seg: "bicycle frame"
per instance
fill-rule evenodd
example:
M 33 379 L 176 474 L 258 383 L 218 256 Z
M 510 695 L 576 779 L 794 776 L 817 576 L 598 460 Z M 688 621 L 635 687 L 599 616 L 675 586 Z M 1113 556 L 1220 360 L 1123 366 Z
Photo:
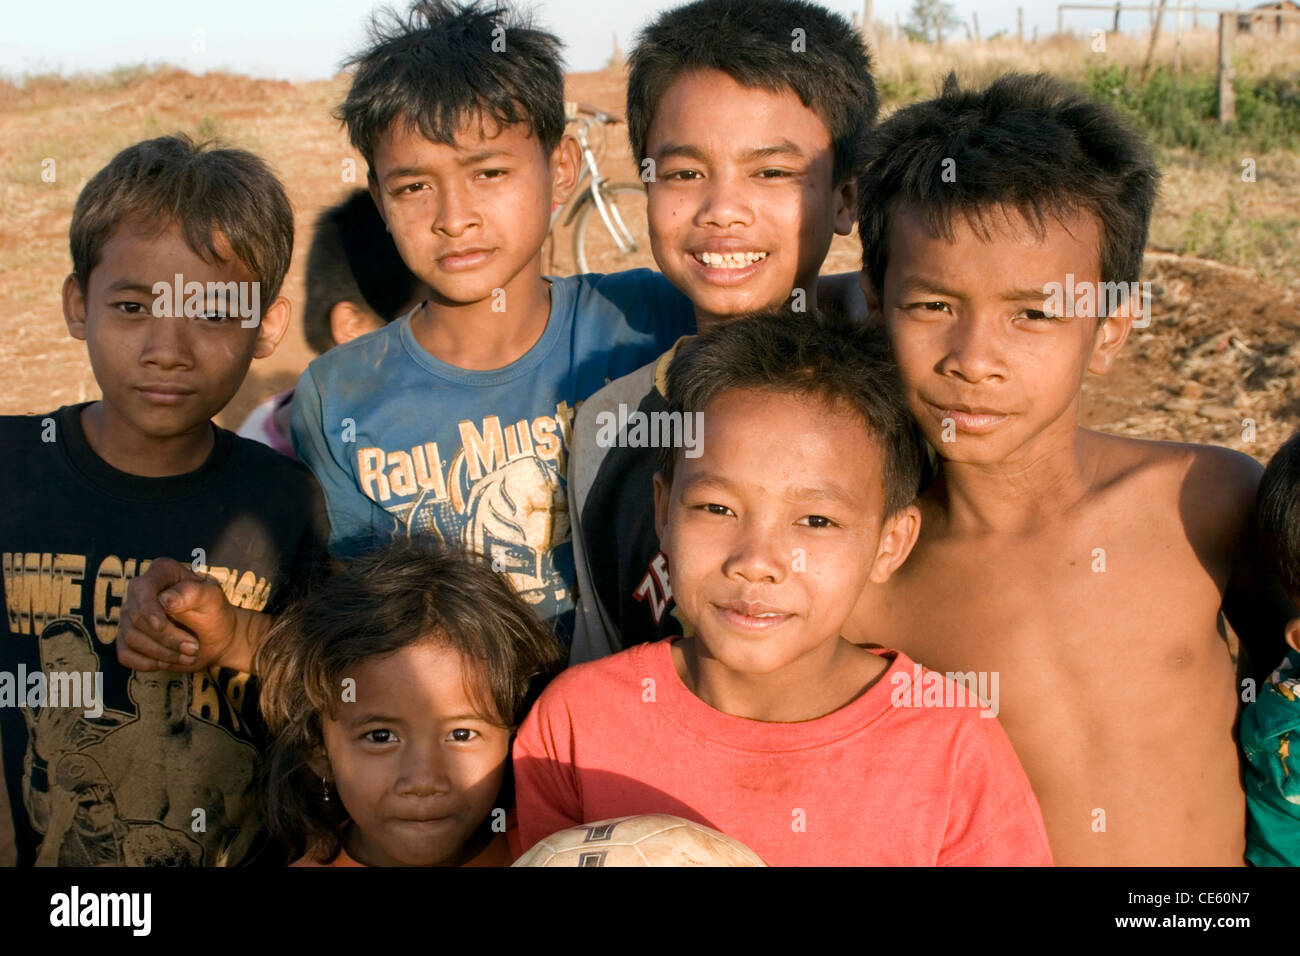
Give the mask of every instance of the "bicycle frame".
M 549 227 L 553 229 L 558 219 L 568 209 L 568 215 L 564 223 L 571 223 L 588 198 L 594 203 L 603 223 L 617 244 L 621 253 L 629 253 L 637 251 L 637 243 L 617 210 L 605 201 L 602 188 L 609 180 L 601 172 L 587 134 L 590 121 L 582 120 L 579 124 L 576 136 L 582 154 L 582 171 L 575 187 L 576 197 L 557 207 L 552 213 Z

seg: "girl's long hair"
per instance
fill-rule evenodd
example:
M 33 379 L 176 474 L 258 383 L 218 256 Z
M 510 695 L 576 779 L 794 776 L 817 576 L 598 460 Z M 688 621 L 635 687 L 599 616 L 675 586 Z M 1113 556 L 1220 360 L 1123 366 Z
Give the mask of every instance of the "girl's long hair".
M 544 680 L 563 657 L 559 642 L 501 576 L 491 570 L 480 556 L 451 550 L 432 542 L 402 538 L 357 560 L 298 601 L 278 619 L 255 656 L 254 671 L 261 676 L 260 705 L 273 739 L 263 764 L 266 819 L 269 829 L 288 844 L 296 859 L 308 851 L 324 864 L 336 859 L 349 817 L 337 797 L 325 801 L 322 781 L 307 761 L 324 754 L 323 718 L 335 716 L 343 694 L 343 682 L 361 661 L 430 640 L 452 647 L 465 659 L 471 678 L 468 692 L 482 714 L 501 726 L 516 729 Z

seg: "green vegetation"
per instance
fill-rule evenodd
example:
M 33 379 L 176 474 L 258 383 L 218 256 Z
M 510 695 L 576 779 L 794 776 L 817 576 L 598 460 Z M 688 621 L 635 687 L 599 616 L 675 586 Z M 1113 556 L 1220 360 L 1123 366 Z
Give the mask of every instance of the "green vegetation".
M 1143 83 L 1134 67 L 1113 65 L 1089 67 L 1084 85 L 1092 94 L 1120 108 L 1157 146 L 1187 148 L 1215 159 L 1242 154 L 1244 149 L 1256 153 L 1300 149 L 1300 76 L 1280 77 L 1253 77 L 1239 75 L 1234 82 L 1236 101 L 1236 120 L 1222 128 L 1217 122 L 1217 78 L 1212 72 L 1186 73 L 1179 78 L 1166 66 L 1157 67 Z

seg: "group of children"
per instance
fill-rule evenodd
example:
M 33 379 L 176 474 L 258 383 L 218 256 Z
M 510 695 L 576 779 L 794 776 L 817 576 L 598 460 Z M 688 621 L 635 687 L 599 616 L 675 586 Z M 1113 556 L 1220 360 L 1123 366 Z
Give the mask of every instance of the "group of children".
M 1300 435 L 1267 468 L 1226 449 L 1116 439 L 1078 427 L 1083 375 L 1108 371 L 1133 325 L 1128 307 L 1048 309 L 1045 290 L 1137 282 L 1158 176 L 1146 145 L 1109 110 L 1047 76 L 1006 75 L 981 92 L 956 87 L 879 122 L 868 54 L 851 24 L 807 0 L 697 0 L 658 15 L 630 54 L 627 120 L 635 159 L 647 173 L 648 221 L 658 271 L 549 278 L 540 265 L 551 209 L 576 187 L 580 158 L 566 136 L 559 42 L 506 9 L 426 0 L 376 21 L 339 114 L 369 168 L 368 190 L 321 216 L 308 263 L 308 340 L 319 353 L 290 394 L 275 395 L 248 429 L 278 452 L 211 425 L 256 358 L 270 354 L 290 323 L 280 288 L 292 252 L 292 215 L 280 184 L 255 156 L 166 136 L 127 148 L 85 186 L 73 215 L 64 311 L 71 334 L 85 340 L 104 399 L 41 416 L 0 418 L 12 507 L 0 532 L 8 626 L 0 671 L 41 675 L 51 694 L 0 712 L 5 777 L 20 864 L 503 865 L 563 827 L 633 814 L 668 813 L 722 830 L 774 865 L 1295 864 L 1300 861 L 1300 792 L 1289 737 L 1300 725 L 1300 657 L 1266 680 L 1300 632 Z M 818 276 L 832 239 L 858 225 L 862 276 Z M 69 701 L 62 674 L 100 673 L 97 701 Z M 183 315 L 158 309 L 157 285 L 185 277 Z M 264 304 L 255 320 L 240 319 L 237 292 L 254 282 Z M 1223 640 L 1225 618 L 1240 639 L 1236 663 Z

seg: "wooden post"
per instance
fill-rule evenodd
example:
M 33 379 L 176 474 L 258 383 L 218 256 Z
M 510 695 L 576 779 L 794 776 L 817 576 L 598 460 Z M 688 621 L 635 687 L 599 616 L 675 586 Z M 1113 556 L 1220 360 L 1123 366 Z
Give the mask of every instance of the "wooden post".
M 874 0 L 863 0 L 862 23 L 862 34 L 866 41 L 870 50 L 874 55 L 877 44 L 877 39 L 874 26 Z
M 1178 0 L 1177 6 L 1174 53 L 1174 71 L 1176 76 L 1181 76 L 1181 39 L 1183 28 L 1184 0 Z
M 975 44 L 979 45 L 981 41 L 981 38 L 979 26 L 978 13 L 972 10 L 973 39 Z
M 1225 125 L 1235 120 L 1235 93 L 1233 87 L 1233 49 L 1237 28 L 1237 13 L 1220 13 L 1219 18 L 1218 70 L 1218 120 L 1221 125 Z
M 1063 7 L 1058 3 L 1058 17 L 1057 34 L 1059 35 L 1064 33 L 1063 22 Z
M 1140 75 L 1143 80 L 1148 76 L 1152 61 L 1155 48 L 1158 42 L 1166 0 L 1159 0 L 1158 12 L 1155 14 L 1155 18 L 1150 36 L 1147 52 L 1142 66 Z
M 1114 12 L 1114 18 L 1112 32 L 1117 33 L 1119 32 L 1120 24 L 1120 19 L 1121 5 L 1120 0 L 1117 0 Z
M 1018 45 L 1022 46 L 1024 45 L 1023 12 L 1023 7 L 1017 7 L 1017 39 Z

